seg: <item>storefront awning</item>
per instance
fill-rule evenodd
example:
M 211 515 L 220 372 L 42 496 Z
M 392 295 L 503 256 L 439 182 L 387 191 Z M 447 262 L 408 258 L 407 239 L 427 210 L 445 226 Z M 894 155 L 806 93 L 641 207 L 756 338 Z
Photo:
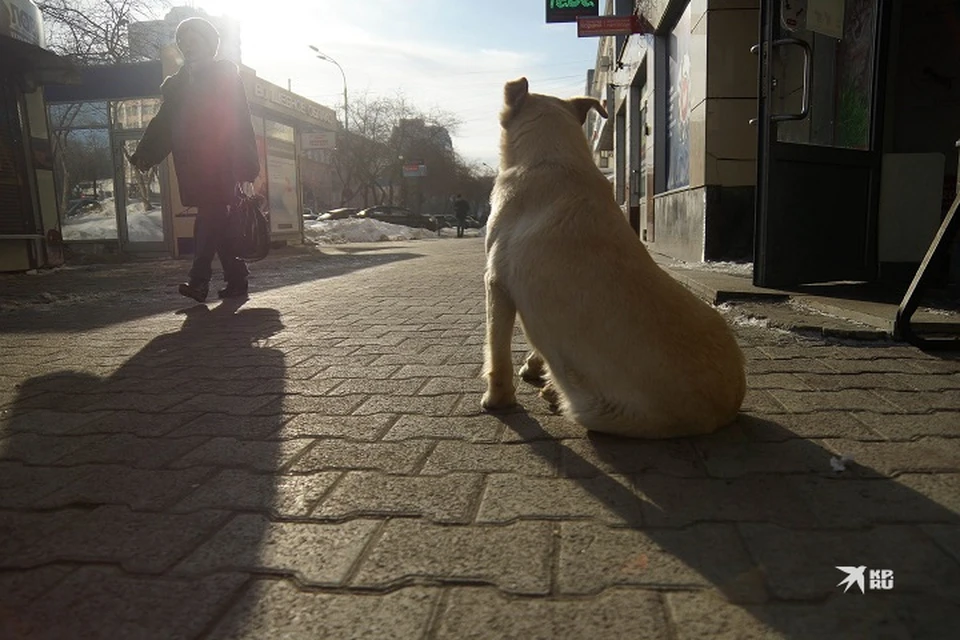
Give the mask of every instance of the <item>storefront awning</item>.
M 75 84 L 81 81 L 79 69 L 68 60 L 40 47 L 8 36 L 0 35 L 0 59 L 4 59 L 5 67 L 9 61 L 11 68 L 22 73 L 29 73 L 34 81 L 40 84 Z

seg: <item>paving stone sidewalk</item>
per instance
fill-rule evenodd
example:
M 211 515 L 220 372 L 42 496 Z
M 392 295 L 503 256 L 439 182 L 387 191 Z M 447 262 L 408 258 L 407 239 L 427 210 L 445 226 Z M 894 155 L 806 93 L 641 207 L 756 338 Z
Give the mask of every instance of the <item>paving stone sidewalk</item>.
M 736 330 L 748 362 L 750 391 L 738 423 L 709 437 L 650 443 L 593 435 L 551 413 L 528 384 L 519 387 L 523 410 L 497 417 L 479 412 L 484 315 L 482 239 L 472 238 L 347 246 L 278 257 L 254 266 L 253 297 L 243 305 L 186 306 L 173 289 L 185 263 L 138 267 L 129 286 L 117 287 L 108 268 L 34 277 L 37 289 L 75 292 L 0 311 L 0 638 L 667 638 L 955 638 L 960 612 L 960 361 L 894 343 L 815 340 L 745 321 Z M 866 594 L 836 586 L 845 576 L 836 566 L 867 567 Z M 893 589 L 872 588 L 869 570 L 893 570 Z M 519 364 L 525 347 L 518 333 L 515 354 Z

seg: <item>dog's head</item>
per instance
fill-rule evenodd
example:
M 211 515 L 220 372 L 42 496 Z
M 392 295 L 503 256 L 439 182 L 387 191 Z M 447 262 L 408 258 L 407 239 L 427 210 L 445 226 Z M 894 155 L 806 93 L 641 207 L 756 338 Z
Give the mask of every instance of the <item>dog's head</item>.
M 565 99 L 529 92 L 529 84 L 525 77 L 505 83 L 504 92 L 504 103 L 500 116 L 502 130 L 501 149 L 508 156 L 520 134 L 534 133 L 533 140 L 527 139 L 523 144 L 529 148 L 537 138 L 543 144 L 555 149 L 558 144 L 586 145 L 586 140 L 581 128 L 590 110 L 594 109 L 605 118 L 609 116 L 600 101 L 592 97 L 577 97 Z M 549 135 L 542 138 L 541 133 Z

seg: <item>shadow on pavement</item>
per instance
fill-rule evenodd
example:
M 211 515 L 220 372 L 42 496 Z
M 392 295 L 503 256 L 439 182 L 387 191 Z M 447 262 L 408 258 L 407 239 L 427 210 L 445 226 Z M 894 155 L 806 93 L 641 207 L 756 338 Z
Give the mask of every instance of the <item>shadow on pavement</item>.
M 25 380 L 11 414 L 5 417 L 0 457 L 0 638 L 57 638 L 100 637 L 130 638 L 199 637 L 244 587 L 247 577 L 235 569 L 256 565 L 269 529 L 265 513 L 276 506 L 283 442 L 275 439 L 281 426 L 285 368 L 283 352 L 262 344 L 283 328 L 279 312 L 270 308 L 239 309 L 239 304 L 223 304 L 211 309 L 201 305 L 185 310 L 181 330 L 156 337 L 107 378 L 67 371 Z
M 176 285 L 185 280 L 190 264 L 188 260 L 166 260 L 154 262 L 101 266 L 56 272 L 45 275 L 0 275 L 0 330 L 7 332 L 80 331 L 107 326 L 175 309 L 188 301 L 178 294 Z M 250 288 L 252 297 L 275 288 L 335 277 L 357 271 L 421 257 L 407 248 L 401 251 L 394 251 L 348 255 L 295 252 L 273 256 L 251 266 Z M 220 285 L 220 273 L 216 262 L 208 304 L 216 302 L 216 292 Z
M 774 422 L 742 414 L 735 424 L 710 436 L 649 442 L 591 433 L 582 452 L 561 439 L 561 475 L 571 477 L 609 513 L 615 527 L 583 523 L 565 524 L 561 538 L 560 587 L 594 593 L 609 585 L 621 584 L 666 590 L 670 614 L 682 638 L 735 637 L 762 637 L 773 632 L 784 638 L 947 638 L 960 613 L 960 569 L 949 553 L 956 553 L 960 515 L 913 488 L 948 496 L 947 479 L 928 474 L 906 474 L 895 480 L 869 467 L 854 464 L 841 474 L 831 470 L 830 461 L 836 454 Z M 893 591 L 871 591 L 868 577 L 866 594 L 843 591 L 837 584 L 846 576 L 836 566 L 894 570 Z M 523 411 L 499 416 L 501 421 L 528 441 L 554 439 L 534 417 Z

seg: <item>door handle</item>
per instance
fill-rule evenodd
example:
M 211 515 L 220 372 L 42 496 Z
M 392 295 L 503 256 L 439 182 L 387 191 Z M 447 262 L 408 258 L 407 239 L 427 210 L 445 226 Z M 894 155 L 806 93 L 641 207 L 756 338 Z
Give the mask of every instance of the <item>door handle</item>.
M 809 115 L 810 109 L 810 87 L 812 80 L 812 49 L 809 43 L 801 39 L 793 38 L 784 38 L 772 42 L 770 47 L 793 46 L 798 46 L 802 49 L 804 58 L 803 86 L 802 89 L 801 112 L 792 114 L 776 114 L 771 116 L 770 120 L 774 122 L 802 120 L 806 119 Z
M 810 108 L 810 88 L 812 80 L 812 49 L 809 43 L 801 39 L 793 38 L 776 39 L 770 43 L 770 48 L 785 46 L 799 46 L 803 50 L 804 62 L 803 84 L 801 106 L 801 112 L 792 114 L 776 114 L 769 117 L 772 122 L 802 120 L 809 116 Z M 756 56 L 761 52 L 761 44 L 756 44 L 750 47 L 750 52 Z M 759 118 L 750 118 L 749 125 L 758 125 Z M 776 87 L 776 79 L 772 79 L 772 85 Z M 760 65 L 765 64 L 761 59 Z

